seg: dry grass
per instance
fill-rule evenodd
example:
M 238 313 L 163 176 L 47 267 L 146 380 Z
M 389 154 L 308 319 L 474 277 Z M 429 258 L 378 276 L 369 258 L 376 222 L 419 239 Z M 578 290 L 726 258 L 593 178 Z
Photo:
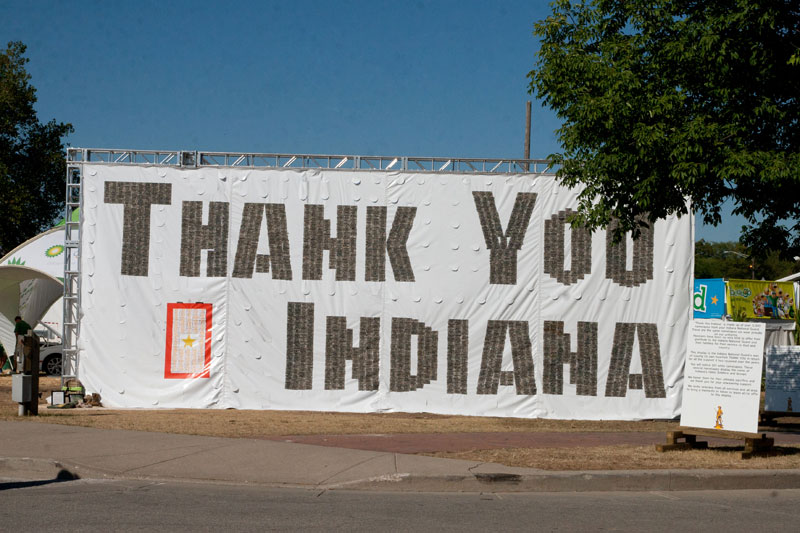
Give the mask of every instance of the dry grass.
M 430 456 L 498 463 L 506 465 L 557 471 L 564 470 L 627 470 L 686 469 L 793 469 L 800 468 L 800 446 L 778 446 L 774 448 L 774 455 L 763 457 L 754 457 L 745 461 L 740 458 L 741 447 L 730 446 L 713 448 L 703 450 L 656 452 L 653 446 L 633 446 L 621 445 L 584 448 L 515 448 L 488 450 L 475 450 L 463 452 L 445 452 L 426 454 Z
M 227 437 L 254 438 L 269 436 L 340 434 L 454 433 L 467 432 L 573 432 L 596 431 L 604 432 L 667 431 L 676 427 L 678 423 L 669 421 L 583 421 L 437 415 L 425 413 L 376 413 L 362 414 L 323 412 L 196 409 L 122 410 L 101 408 L 60 410 L 48 410 L 42 399 L 37 421 L 109 429 L 121 429 Z M 11 376 L 0 376 L 0 420 L 17 420 L 17 405 L 10 401 Z M 40 389 L 43 398 L 49 396 L 49 391 L 60 389 L 59 378 L 40 378 Z
M 270 436 L 338 434 L 384 434 L 490 432 L 646 432 L 674 430 L 678 424 L 673 421 L 579 421 L 453 416 L 418 413 L 382 413 L 363 414 L 287 411 L 225 410 L 117 410 L 100 408 L 61 410 L 48 410 L 43 399 L 40 403 L 40 416 L 30 419 L 40 422 L 110 429 L 119 429 L 242 438 L 256 438 Z M 800 448 L 780 446 L 776 456 L 742 461 L 734 447 L 708 450 L 658 453 L 651 447 L 625 446 L 600 447 L 473 450 L 466 452 L 428 454 L 440 457 L 457 458 L 552 470 L 735 468 L 800 468 Z M 11 402 L 11 376 L 0 376 L 0 420 L 17 420 L 17 404 Z M 60 390 L 60 379 L 42 377 L 39 383 L 43 398 L 48 397 L 51 390 Z

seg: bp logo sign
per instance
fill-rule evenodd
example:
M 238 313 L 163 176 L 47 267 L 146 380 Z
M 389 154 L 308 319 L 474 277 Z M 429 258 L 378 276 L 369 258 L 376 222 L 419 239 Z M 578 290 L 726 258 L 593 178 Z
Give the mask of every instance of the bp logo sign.
M 45 251 L 45 255 L 50 258 L 55 257 L 56 257 L 62 254 L 64 250 L 64 246 L 60 245 L 55 245 L 50 247 Z

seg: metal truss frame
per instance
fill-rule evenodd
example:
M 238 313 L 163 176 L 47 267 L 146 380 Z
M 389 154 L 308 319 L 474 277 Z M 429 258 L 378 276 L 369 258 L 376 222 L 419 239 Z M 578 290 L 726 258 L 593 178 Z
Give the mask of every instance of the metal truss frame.
M 194 168 L 209 167 L 348 170 L 365 171 L 391 171 L 480 174 L 552 174 L 552 163 L 543 159 L 452 158 L 440 157 L 376 156 L 331 155 L 153 150 L 96 149 L 68 148 L 66 156 L 65 261 L 63 310 L 63 379 L 76 376 L 78 361 L 77 341 L 80 335 L 81 287 L 80 222 L 72 222 L 72 210 L 83 207 L 82 183 L 84 163 Z
M 96 164 L 119 164 L 185 167 L 273 168 L 384 171 L 467 173 L 501 173 L 506 174 L 529 173 L 542 174 L 552 169 L 550 161 L 541 159 L 452 158 L 438 157 L 325 155 L 228 152 L 184 151 L 162 151 L 70 148 L 67 153 L 67 161 L 71 164 L 91 163 Z
M 66 169 L 65 233 L 64 254 L 64 279 L 62 334 L 62 383 L 68 378 L 77 376 L 77 342 L 80 332 L 81 292 L 80 229 L 80 221 L 73 221 L 72 214 L 75 209 L 82 208 L 83 197 L 81 188 L 83 171 L 82 164 L 72 161 L 68 155 Z

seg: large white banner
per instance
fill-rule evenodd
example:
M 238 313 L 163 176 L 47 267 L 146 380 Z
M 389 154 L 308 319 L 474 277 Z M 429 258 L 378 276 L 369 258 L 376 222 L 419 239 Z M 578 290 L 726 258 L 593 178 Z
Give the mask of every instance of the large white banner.
M 571 229 L 565 219 L 576 206 L 577 191 L 560 187 L 552 176 L 211 168 L 85 165 L 81 255 L 83 272 L 79 378 L 109 406 L 281 409 L 369 412 L 392 411 L 584 419 L 626 419 L 677 416 L 680 405 L 693 264 L 691 217 L 661 221 L 637 240 L 610 247 L 606 233 Z

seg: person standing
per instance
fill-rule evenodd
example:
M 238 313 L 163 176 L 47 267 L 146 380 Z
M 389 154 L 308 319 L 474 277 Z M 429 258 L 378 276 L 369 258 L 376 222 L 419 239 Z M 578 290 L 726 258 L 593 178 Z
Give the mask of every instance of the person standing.
M 20 316 L 16 316 L 14 320 L 15 322 L 15 327 L 14 332 L 16 336 L 16 344 L 15 353 L 17 366 L 16 364 L 18 372 L 24 365 L 24 338 L 32 328 L 28 323 L 23 320 Z

